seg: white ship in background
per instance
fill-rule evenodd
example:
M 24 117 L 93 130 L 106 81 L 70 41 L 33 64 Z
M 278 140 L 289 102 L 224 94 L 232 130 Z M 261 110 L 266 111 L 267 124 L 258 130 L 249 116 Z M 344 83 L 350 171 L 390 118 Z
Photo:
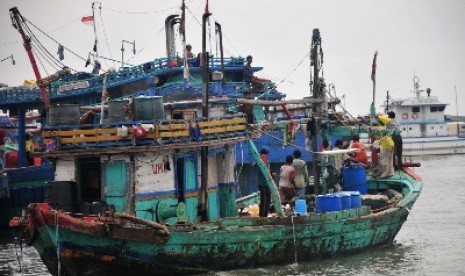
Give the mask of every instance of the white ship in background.
M 442 102 L 435 96 L 431 96 L 431 89 L 421 90 L 418 77 L 414 77 L 414 96 L 407 99 L 390 99 L 388 96 L 387 110 L 395 111 L 396 119 L 400 126 L 401 134 L 403 138 L 403 156 L 409 156 L 428 155 L 465 153 L 465 122 L 453 122 L 445 118 L 444 110 L 448 104 Z

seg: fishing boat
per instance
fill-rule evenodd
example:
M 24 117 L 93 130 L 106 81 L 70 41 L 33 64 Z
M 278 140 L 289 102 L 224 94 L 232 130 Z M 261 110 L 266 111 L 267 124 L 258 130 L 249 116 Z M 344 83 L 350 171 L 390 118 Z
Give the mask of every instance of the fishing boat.
M 314 203 L 309 200 L 297 201 L 291 210 L 282 206 L 277 189 L 250 136 L 251 131 L 242 112 L 232 115 L 227 112 L 238 100 L 223 99 L 209 102 L 208 110 L 204 109 L 201 101 L 165 102 L 163 117 L 152 121 L 150 125 L 138 125 L 133 122 L 117 127 L 99 125 L 80 127 L 46 126 L 43 130 L 43 138 L 58 141 L 55 147 L 45 148 L 43 155 L 55 164 L 55 181 L 49 182 L 45 191 L 45 203 L 31 203 L 23 216 L 10 220 L 10 226 L 23 228 L 27 243 L 35 247 L 52 275 L 126 275 L 130 273 L 164 275 L 176 273 L 192 273 L 304 261 L 327 256 L 350 253 L 392 242 L 407 217 L 422 188 L 421 180 L 409 167 L 403 167 L 387 178 L 377 178 L 364 167 L 347 168 L 347 175 L 343 176 L 346 190 L 355 190 L 344 194 L 316 195 Z M 252 213 L 238 212 L 236 200 L 235 160 L 234 147 L 236 143 L 245 143 L 266 179 L 272 194 L 275 212 L 268 217 L 257 217 Z M 385 204 L 378 208 L 364 204 L 360 192 L 386 196 Z M 183 119 L 166 119 L 173 111 L 196 116 Z M 161 98 L 150 99 L 158 104 Z M 321 156 L 331 154 L 325 151 Z
M 192 273 L 304 261 L 322 257 L 355 252 L 392 242 L 407 217 L 422 188 L 421 180 L 408 166 L 398 170 L 390 177 L 376 178 L 364 167 L 351 168 L 345 178 L 346 190 L 364 190 L 357 187 L 362 186 L 371 194 L 385 194 L 385 205 L 376 209 L 364 204 L 358 191 L 339 196 L 334 194 L 316 196 L 314 205 L 305 200 L 289 210 L 281 205 L 277 188 L 248 133 L 246 119 L 241 115 L 223 115 L 231 101 L 212 102 L 209 112 L 216 114 L 215 118 L 200 116 L 196 122 L 185 120 L 159 120 L 142 136 L 138 125 L 117 129 L 100 125 L 89 129 L 76 128 L 64 130 L 59 126 L 44 128 L 44 137 L 61 141 L 61 145 L 43 154 L 55 164 L 56 179 L 46 187 L 46 203 L 31 203 L 25 214 L 10 221 L 12 227 L 22 227 L 28 244 L 34 246 L 52 275 L 126 275 L 130 273 L 162 275 L 182 273 Z M 272 192 L 275 212 L 268 217 L 258 217 L 251 213 L 238 213 L 236 202 L 234 143 L 246 142 Z M 167 109 L 201 112 L 201 102 L 184 102 L 168 105 Z M 344 196 L 346 205 L 341 207 Z
M 55 179 L 45 187 L 45 202 L 31 203 L 22 215 L 12 219 L 9 226 L 21 229 L 28 244 L 34 246 L 52 275 L 126 275 L 133 273 L 144 275 L 162 275 L 185 274 L 315 260 L 322 257 L 353 253 L 369 248 L 391 243 L 400 230 L 422 189 L 422 181 L 409 166 L 404 166 L 381 178 L 375 162 L 370 165 L 352 165 L 341 169 L 345 194 L 318 194 L 319 186 L 325 192 L 325 181 L 320 177 L 325 165 L 326 156 L 337 156 L 350 150 L 320 152 L 311 150 L 316 194 L 297 199 L 291 204 L 283 206 L 277 187 L 268 168 L 262 160 L 253 139 L 257 137 L 256 125 L 249 123 L 244 112 L 235 112 L 244 101 L 230 97 L 211 99 L 208 94 L 209 66 L 203 66 L 203 100 L 178 100 L 165 103 L 162 97 L 148 97 L 149 104 L 140 110 L 153 117 L 142 122 L 131 120 L 113 125 L 104 124 L 70 125 L 57 124 L 45 126 L 42 132 L 46 144 L 41 155 L 55 166 Z M 272 195 L 273 211 L 268 217 L 259 217 L 253 204 L 246 212 L 242 201 L 236 200 L 236 151 L 238 143 L 247 148 Z M 316 146 L 317 136 L 348 135 L 356 129 L 344 124 L 328 126 L 328 105 L 322 90 L 319 74 L 315 74 L 315 89 L 312 98 L 300 101 L 312 104 L 309 122 L 312 144 Z M 376 135 L 388 136 L 389 132 L 380 128 Z M 296 124 L 293 117 L 282 125 Z M 203 18 L 204 24 L 210 13 L 205 13 Z M 376 200 L 369 195 L 377 196 L 381 200 Z M 134 105 L 139 97 L 133 97 Z
M 424 90 L 420 88 L 419 78 L 416 75 L 413 80 L 414 88 L 413 92 L 415 96 L 405 99 L 396 99 L 388 98 L 387 110 L 395 111 L 396 119 L 400 126 L 401 134 L 403 138 L 403 156 L 409 156 L 456 154 L 465 153 L 465 122 L 453 121 L 447 120 L 444 112 L 448 104 L 440 101 L 436 96 L 431 95 L 432 92 L 430 88 Z

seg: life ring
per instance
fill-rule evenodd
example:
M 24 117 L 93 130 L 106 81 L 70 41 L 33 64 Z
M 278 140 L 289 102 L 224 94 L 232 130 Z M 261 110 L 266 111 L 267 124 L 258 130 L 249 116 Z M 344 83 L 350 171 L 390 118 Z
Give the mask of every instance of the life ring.
M 408 113 L 403 113 L 402 115 L 402 119 L 408 119 Z
M 412 119 L 416 120 L 417 118 L 418 120 L 418 113 L 412 113 Z

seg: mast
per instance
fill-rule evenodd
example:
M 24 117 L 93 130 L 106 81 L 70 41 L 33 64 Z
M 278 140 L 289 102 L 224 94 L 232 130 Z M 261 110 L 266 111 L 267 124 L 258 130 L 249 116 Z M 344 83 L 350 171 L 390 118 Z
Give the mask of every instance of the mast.
M 372 66 L 372 70 L 371 77 L 373 84 L 372 101 L 370 109 L 370 115 L 374 117 L 375 116 L 376 116 L 375 102 L 376 88 L 376 68 L 377 64 L 376 63 L 378 53 L 377 49 L 374 54 Z
M 222 33 L 221 24 L 220 24 L 217 22 L 215 22 L 216 32 L 219 36 L 220 52 L 221 68 L 221 72 L 225 73 L 224 72 L 224 59 L 223 46 Z
M 322 62 L 320 52 L 321 54 L 321 39 L 319 29 L 314 29 L 313 31 L 311 53 L 310 58 L 313 65 L 314 72 L 313 77 L 313 98 L 317 99 L 323 96 L 321 93 L 320 80 L 319 76 L 321 64 Z M 312 108 L 312 124 L 314 128 L 311 132 L 312 146 L 312 151 L 313 155 L 312 160 L 312 167 L 314 178 L 314 192 L 316 196 L 319 192 L 319 168 L 316 153 L 318 151 L 317 147 L 316 122 L 315 116 L 321 115 L 322 108 L 321 103 L 313 103 Z
M 183 90 L 184 92 L 187 88 L 187 86 L 189 75 L 189 65 L 187 61 L 186 42 L 185 21 L 186 21 L 185 14 L 185 4 L 184 0 L 182 1 L 181 12 L 180 25 L 179 30 L 182 42 L 183 56 L 183 61 L 184 65 L 183 74 L 184 81 Z
M 385 114 L 386 112 L 386 115 L 389 110 L 389 91 L 387 91 L 386 96 L 386 103 Z
M 211 14 L 207 7 L 202 17 L 202 52 L 201 61 L 203 81 L 202 92 L 202 116 L 204 119 L 208 119 L 209 115 L 208 111 L 209 101 L 209 54 L 206 50 L 206 22 L 208 18 Z M 207 213 L 208 175 L 208 146 L 202 146 L 201 149 L 201 199 L 200 214 L 205 221 L 207 217 Z
M 35 75 L 38 82 L 42 79 L 34 56 L 32 50 L 31 43 L 31 39 L 25 33 L 22 25 L 24 21 L 17 7 L 14 7 L 9 10 L 10 11 L 10 15 L 14 28 L 18 30 L 23 40 L 24 46 L 27 53 Z M 50 107 L 50 103 L 47 91 L 44 85 L 39 85 L 39 90 L 41 94 L 42 100 L 47 110 Z

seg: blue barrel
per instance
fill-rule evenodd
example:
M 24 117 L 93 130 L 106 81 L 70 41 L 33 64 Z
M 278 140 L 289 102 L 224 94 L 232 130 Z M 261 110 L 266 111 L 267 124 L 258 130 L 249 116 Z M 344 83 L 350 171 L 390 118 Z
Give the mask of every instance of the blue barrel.
M 343 210 L 346 210 L 351 209 L 351 194 L 348 192 L 341 192 L 337 194 L 340 195 L 341 199 L 342 207 Z
M 361 201 L 362 203 L 361 199 L 360 192 L 356 191 L 350 191 L 352 192 L 348 192 L 351 196 L 351 208 L 358 208 L 362 206 Z
M 296 215 L 302 215 L 307 214 L 307 204 L 305 199 L 297 199 L 295 203 L 295 211 Z
M 342 209 L 342 203 L 341 198 L 339 195 L 335 194 L 328 194 L 324 195 L 318 195 L 315 200 L 316 200 L 315 205 L 315 211 L 318 212 L 324 212 L 341 211 Z
M 367 194 L 366 174 L 365 167 L 363 166 L 351 166 L 347 167 L 342 167 L 341 172 L 343 180 L 343 190 L 346 191 L 358 191 L 362 194 Z

